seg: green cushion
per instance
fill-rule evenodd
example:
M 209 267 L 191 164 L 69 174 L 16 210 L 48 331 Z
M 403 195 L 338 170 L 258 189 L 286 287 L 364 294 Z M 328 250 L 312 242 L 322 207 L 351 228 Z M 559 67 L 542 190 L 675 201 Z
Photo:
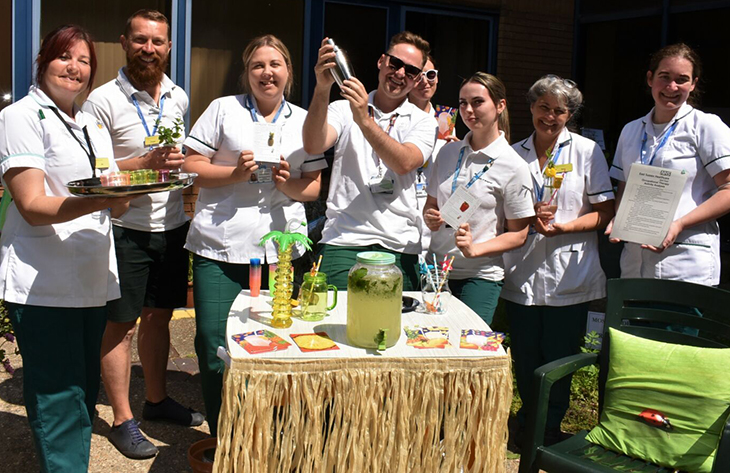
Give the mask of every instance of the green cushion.
M 609 367 L 604 406 L 598 426 L 587 435 L 587 440 L 612 450 L 659 465 L 694 473 L 711 472 L 721 431 L 730 411 L 730 349 L 702 348 L 658 342 L 628 334 L 611 328 L 609 332 L 610 340 Z M 668 430 L 649 425 L 638 416 L 647 409 L 654 409 L 669 419 L 672 428 Z

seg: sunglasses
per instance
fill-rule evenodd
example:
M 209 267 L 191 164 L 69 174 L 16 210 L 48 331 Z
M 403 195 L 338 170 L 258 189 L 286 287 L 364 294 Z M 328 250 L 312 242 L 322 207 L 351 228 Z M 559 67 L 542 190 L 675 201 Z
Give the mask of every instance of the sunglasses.
M 423 71 L 422 73 L 424 77 L 428 82 L 432 83 L 437 79 L 438 75 L 438 70 L 434 69 L 429 69 L 431 70 Z
M 573 81 L 569 79 L 565 79 L 559 76 L 553 74 L 549 74 L 543 77 L 554 81 L 562 81 L 563 84 L 568 88 L 572 88 L 576 87 L 577 84 Z
M 387 53 L 383 54 L 389 58 L 389 66 L 393 71 L 397 71 L 403 68 L 406 76 L 410 79 L 414 80 L 418 79 L 420 74 L 422 73 L 422 69 L 412 65 L 406 63 L 399 58 Z

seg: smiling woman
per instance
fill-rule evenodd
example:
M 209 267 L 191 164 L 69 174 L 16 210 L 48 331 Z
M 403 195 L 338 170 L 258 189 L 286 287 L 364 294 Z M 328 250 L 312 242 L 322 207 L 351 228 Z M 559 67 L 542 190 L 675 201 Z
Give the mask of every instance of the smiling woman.
M 604 228 L 613 215 L 613 194 L 605 158 L 596 143 L 571 132 L 566 127 L 583 104 L 583 95 L 574 82 L 551 74 L 537 80 L 527 92 L 534 130 L 531 136 L 512 146 L 530 167 L 537 216 L 524 247 L 504 256 L 506 276 L 502 296 L 506 301 L 518 389 L 524 400 L 531 394 L 532 373 L 538 366 L 578 352 L 586 322 L 589 301 L 605 296 L 605 277 L 600 265 L 596 229 Z M 568 407 L 570 379 L 558 382 L 551 395 L 546 438 L 550 442 L 559 438 L 560 423 Z M 518 420 L 524 429 L 524 409 L 518 413 Z
M 196 207 L 196 216 L 191 225 L 185 247 L 193 253 L 194 295 L 196 315 L 196 351 L 198 355 L 208 422 L 212 435 L 216 435 L 221 398 L 223 363 L 216 355 L 217 347 L 225 344 L 225 324 L 231 304 L 241 290 L 249 288 L 249 269 L 252 258 L 271 263 L 277 262 L 277 251 L 272 241 L 262 247 L 257 244 L 264 235 L 271 231 L 284 229 L 289 219 L 307 223 L 302 202 L 317 199 L 320 188 L 320 170 L 327 165 L 321 155 L 310 156 L 303 150 L 301 129 L 307 112 L 286 100 L 293 81 L 291 57 L 285 44 L 271 34 L 253 39 L 245 49 L 242 57 L 244 66 L 240 79 L 244 94 L 219 98 L 212 102 L 195 124 L 185 142 L 188 150 L 183 167 L 186 171 L 198 173 L 196 183 L 201 187 Z M 263 156 L 274 152 L 279 159 L 274 165 Z M 264 270 L 262 284 L 266 288 L 268 271 Z M 295 258 L 302 255 L 297 247 Z
M 508 130 L 506 90 L 503 83 L 495 76 L 479 72 L 463 82 L 459 94 L 459 114 L 470 131 L 462 142 L 453 142 L 445 145 L 434 162 L 428 186 L 428 196 L 423 212 L 425 223 L 432 232 L 429 253 L 454 257 L 453 266 L 448 283 L 450 291 L 490 325 L 496 308 L 504 277 L 503 255 L 520 247 L 527 238 L 529 224 L 534 214 L 528 167 L 510 147 L 506 137 Z M 448 207 L 465 209 L 469 200 L 479 208 L 456 229 L 446 224 Z
M 621 256 L 621 277 L 635 277 L 673 279 L 708 285 L 718 285 L 720 276 L 720 238 L 716 219 L 730 211 L 730 130 L 718 116 L 703 112 L 695 108 L 702 69 L 699 57 L 689 46 L 680 43 L 664 47 L 653 55 L 646 76 L 654 102 L 654 107 L 647 115 L 626 125 L 621 133 L 610 175 L 619 180 L 617 206 L 620 201 L 631 166 L 635 162 L 665 168 L 682 170 L 688 177 L 674 219 L 662 244 L 658 247 L 626 243 Z
M 24 375 L 24 400 L 42 471 L 82 472 L 88 469 L 91 431 L 100 378 L 100 346 L 106 320 L 106 303 L 120 296 L 112 237 L 110 215 L 123 213 L 130 198 L 85 198 L 72 196 L 66 186 L 67 182 L 94 176 L 97 166 L 107 162 L 112 171 L 117 169 L 114 161 L 100 159 L 113 156 L 111 138 L 103 125 L 74 105 L 74 100 L 92 85 L 96 69 L 95 51 L 88 33 L 78 26 L 65 25 L 45 36 L 37 58 L 37 86 L 32 86 L 27 96 L 0 112 L 0 173 L 14 199 L 9 208 L 0 241 L 0 272 L 8 276 L 0 279 L 0 298 L 5 300 L 23 358 Z

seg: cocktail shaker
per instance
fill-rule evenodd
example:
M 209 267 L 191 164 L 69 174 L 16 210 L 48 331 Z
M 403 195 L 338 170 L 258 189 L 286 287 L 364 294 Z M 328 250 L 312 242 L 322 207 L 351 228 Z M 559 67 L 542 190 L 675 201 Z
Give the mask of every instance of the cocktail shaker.
M 332 38 L 328 38 L 327 42 L 334 46 L 335 58 L 335 62 L 336 66 L 330 70 L 338 86 L 342 87 L 343 81 L 354 77 L 353 67 L 342 50 L 337 46 Z

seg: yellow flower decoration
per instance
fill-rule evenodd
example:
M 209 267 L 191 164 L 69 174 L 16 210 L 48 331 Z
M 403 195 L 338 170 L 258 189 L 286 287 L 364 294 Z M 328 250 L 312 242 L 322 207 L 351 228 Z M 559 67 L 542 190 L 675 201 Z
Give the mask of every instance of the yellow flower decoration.
M 555 178 L 557 174 L 555 169 L 553 166 L 549 166 L 545 169 L 544 174 L 544 176 L 548 178 Z

